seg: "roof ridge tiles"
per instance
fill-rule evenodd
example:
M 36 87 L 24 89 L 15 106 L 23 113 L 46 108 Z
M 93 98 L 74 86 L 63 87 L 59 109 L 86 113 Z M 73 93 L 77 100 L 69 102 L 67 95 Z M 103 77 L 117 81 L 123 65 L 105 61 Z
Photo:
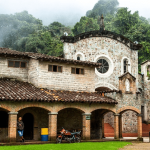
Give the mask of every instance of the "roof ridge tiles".
M 27 52 L 22 52 L 14 50 L 13 50 L 6 48 L 0 48 L 0 55 L 4 55 L 7 56 L 5 55 L 11 56 L 15 56 L 13 55 L 18 56 L 26 56 L 28 58 L 38 59 L 49 60 L 59 61 L 58 60 L 61 62 L 65 62 L 74 63 L 80 64 L 91 65 L 95 67 L 99 67 L 101 64 L 99 63 L 87 61 L 76 60 L 63 58 L 52 56 L 44 54 L 39 53 Z

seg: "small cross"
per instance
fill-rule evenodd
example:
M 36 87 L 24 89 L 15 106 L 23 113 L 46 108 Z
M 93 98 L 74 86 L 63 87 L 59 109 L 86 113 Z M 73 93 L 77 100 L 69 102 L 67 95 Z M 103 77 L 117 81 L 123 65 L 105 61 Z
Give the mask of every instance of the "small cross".
M 128 64 L 128 59 L 126 62 L 126 72 L 128 72 L 128 66 L 130 66 L 129 62 Z

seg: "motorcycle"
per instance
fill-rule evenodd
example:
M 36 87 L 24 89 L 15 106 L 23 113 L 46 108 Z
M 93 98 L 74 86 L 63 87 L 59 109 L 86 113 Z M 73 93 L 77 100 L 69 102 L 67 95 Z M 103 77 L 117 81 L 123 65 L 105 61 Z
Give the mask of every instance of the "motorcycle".
M 61 134 L 56 138 L 56 142 L 58 143 L 62 143 L 62 139 L 63 140 L 67 141 L 71 143 L 72 142 L 78 142 L 78 144 L 81 140 L 81 131 L 77 132 L 75 132 L 71 133 L 70 131 L 66 130 L 62 127 L 62 130 L 60 132 Z

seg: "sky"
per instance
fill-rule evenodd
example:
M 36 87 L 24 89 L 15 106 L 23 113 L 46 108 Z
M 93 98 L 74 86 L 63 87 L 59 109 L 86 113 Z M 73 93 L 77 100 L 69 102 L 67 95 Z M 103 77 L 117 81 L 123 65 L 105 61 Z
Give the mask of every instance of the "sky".
M 12 14 L 26 10 L 35 17 L 40 19 L 41 20 L 42 20 L 44 25 L 48 25 L 53 22 L 56 21 L 60 22 L 65 25 L 73 25 L 80 20 L 81 16 L 85 16 L 86 12 L 89 10 L 91 10 L 98 1 L 99 0 L 0 0 L 0 14 Z M 150 0 L 118 0 L 120 4 L 119 3 L 119 7 L 128 7 L 131 12 L 139 11 L 140 16 L 147 17 L 145 18 L 150 18 Z

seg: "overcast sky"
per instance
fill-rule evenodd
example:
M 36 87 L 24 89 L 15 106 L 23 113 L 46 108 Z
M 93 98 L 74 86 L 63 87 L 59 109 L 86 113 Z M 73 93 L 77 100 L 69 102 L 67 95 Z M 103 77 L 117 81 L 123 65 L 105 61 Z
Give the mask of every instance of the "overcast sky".
M 16 12 L 20 12 L 26 10 L 31 14 L 37 18 L 41 19 L 42 20 L 44 25 L 47 25 L 55 21 L 58 21 L 66 25 L 69 24 L 73 24 L 80 20 L 81 16 L 85 16 L 87 10 L 91 10 L 95 4 L 99 0 L 0 0 L 0 14 L 13 14 Z M 150 18 L 150 0 L 118 0 L 120 4 L 119 7 L 127 7 L 133 12 L 138 10 L 141 17 L 142 16 L 148 18 Z

